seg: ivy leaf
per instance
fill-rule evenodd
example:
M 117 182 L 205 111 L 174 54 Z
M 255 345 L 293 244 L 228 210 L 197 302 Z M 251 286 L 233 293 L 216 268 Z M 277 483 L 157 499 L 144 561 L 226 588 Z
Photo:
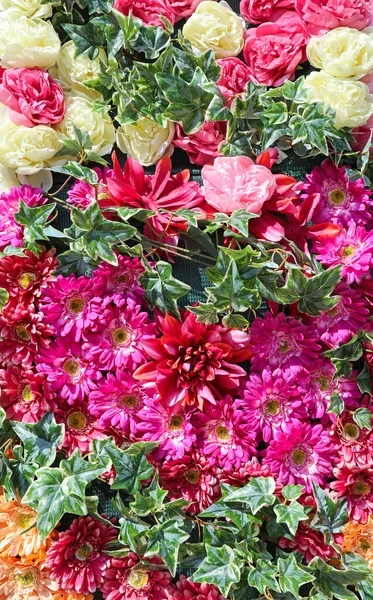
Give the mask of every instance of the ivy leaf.
M 179 315 L 177 305 L 177 299 L 183 296 L 191 290 L 190 286 L 180 281 L 173 277 L 171 265 L 163 261 L 158 261 L 153 270 L 147 272 L 141 277 L 141 281 L 146 293 L 146 297 L 152 307 L 157 306 L 164 312 L 168 312 L 179 319 Z
M 94 439 L 92 442 L 92 450 L 89 455 L 88 459 L 91 463 L 102 467 L 106 470 L 111 470 L 112 462 L 108 454 L 108 447 L 112 445 L 112 441 L 111 438 L 105 438 L 101 439 Z
M 334 502 L 326 492 L 320 487 L 313 482 L 313 491 L 317 506 L 317 511 L 311 525 L 311 527 L 323 533 L 326 544 L 329 544 L 334 541 L 333 534 L 336 533 L 340 533 L 348 520 L 347 505 L 347 501 L 346 500 Z
M 120 519 L 120 538 L 124 544 L 129 546 L 129 547 L 133 552 L 138 553 L 139 551 L 139 546 L 143 544 L 141 544 L 141 538 L 145 532 L 149 529 L 149 525 L 140 519 L 136 519 L 128 513 L 124 518 Z
M 159 525 L 154 526 L 147 531 L 148 545 L 144 557 L 160 556 L 164 561 L 174 578 L 177 568 L 179 549 L 181 544 L 189 538 L 189 534 L 182 529 L 180 527 L 172 518 Z
M 140 488 L 142 481 L 146 480 L 153 474 L 154 468 L 146 458 L 147 454 L 157 447 L 157 443 L 149 442 L 139 442 L 131 445 L 128 449 L 123 451 L 113 444 L 107 447 L 107 451 L 112 461 L 116 471 L 116 477 L 114 482 L 111 487 L 113 489 L 125 489 L 131 494 L 136 493 Z
M 291 592 L 297 599 L 299 596 L 299 589 L 301 586 L 314 580 L 316 578 L 302 569 L 297 563 L 294 554 L 292 554 L 285 558 L 279 558 L 277 563 L 279 574 L 279 582 L 283 592 Z
M 249 233 L 249 222 L 251 219 L 258 218 L 259 215 L 249 212 L 244 209 L 239 209 L 234 211 L 231 215 L 228 220 L 228 225 L 238 230 L 243 236 L 248 237 Z
M 332 395 L 330 401 L 330 403 L 328 407 L 326 412 L 331 413 L 333 413 L 339 416 L 344 410 L 345 408 L 344 400 L 343 399 L 337 391 L 335 391 Z
M 298 485 L 291 484 L 284 486 L 281 491 L 282 496 L 287 500 L 291 501 L 293 500 L 297 500 L 302 494 L 304 489 L 304 485 Z
M 48 239 L 44 232 L 47 223 L 50 216 L 56 207 L 55 203 L 30 208 L 23 200 L 19 200 L 19 210 L 14 216 L 15 221 L 24 227 L 24 239 L 29 250 L 38 255 L 41 250 L 35 242 L 39 240 L 46 240 Z
M 52 464 L 56 457 L 56 450 L 58 445 L 62 442 L 64 435 L 64 426 L 56 423 L 53 413 L 47 413 L 36 423 L 31 423 L 10 421 L 13 430 L 23 443 L 24 453 L 24 459 L 30 463 L 36 463 L 41 467 L 46 467 Z
M 97 201 L 92 201 L 85 210 L 80 210 L 74 207 L 72 208 L 71 213 L 71 219 L 75 226 L 84 231 L 90 231 L 99 225 L 103 221 L 103 217 Z
M 281 591 L 276 577 L 277 573 L 277 569 L 270 561 L 266 560 L 259 559 L 256 564 L 255 568 L 250 571 L 248 577 L 248 581 L 249 585 L 254 587 L 259 590 L 261 594 L 265 595 L 266 590 L 269 589 L 279 592 Z
M 334 291 L 335 287 L 339 283 L 341 275 L 341 267 L 339 264 L 338 266 L 328 269 L 311 278 L 306 278 L 304 291 L 299 301 L 298 306 L 299 310 L 311 316 L 317 316 L 321 311 L 330 309 L 337 304 L 339 300 L 338 296 L 330 298 L 330 294 Z
M 65 164 L 66 165 L 52 167 L 50 170 L 54 172 L 65 174 L 81 180 L 92 185 L 98 183 L 98 176 L 96 172 L 92 169 L 82 166 L 78 162 L 70 161 Z
M 42 467 L 36 471 L 37 478 L 31 485 L 21 500 L 35 509 L 38 513 L 37 527 L 42 540 L 46 539 L 65 513 L 69 513 L 77 515 L 86 515 L 88 511 L 85 500 L 85 486 L 105 471 L 103 467 L 93 465 L 82 459 L 80 453 L 77 448 L 68 460 L 61 460 L 59 468 Z
M 373 416 L 370 410 L 366 408 L 359 408 L 354 411 L 353 415 L 353 419 L 357 425 L 361 428 L 365 428 L 369 430 L 373 429 L 372 428 L 372 416 Z
M 0 313 L 1 313 L 5 305 L 8 301 L 9 297 L 9 295 L 6 289 L 2 288 L 0 288 Z
M 17 490 L 16 498 L 22 497 L 27 491 L 34 479 L 38 466 L 37 464 L 30 464 L 27 459 L 25 459 L 22 446 L 14 446 L 12 452 L 13 456 L 8 463 L 11 471 L 10 480 L 10 490 Z
M 232 584 L 240 582 L 241 574 L 242 561 L 238 560 L 234 550 L 225 544 L 218 548 L 206 545 L 206 557 L 199 566 L 196 572 L 192 575 L 191 580 L 198 583 L 206 582 L 217 586 L 224 597 L 227 597 Z
M 372 394 L 372 381 L 369 366 L 367 362 L 366 362 L 362 370 L 359 374 L 356 379 L 357 384 L 361 393 L 363 394 L 365 393 Z
M 272 127 L 283 124 L 287 121 L 289 116 L 287 106 L 285 102 L 274 102 L 260 114 L 260 118 L 263 120 L 264 124 Z
M 144 53 L 147 59 L 156 59 L 164 49 L 165 50 L 170 43 L 170 36 L 162 27 L 148 26 L 143 26 L 140 30 L 135 42 L 133 45 L 133 50 Z
M 150 485 L 142 490 L 142 493 L 136 493 L 134 502 L 129 503 L 131 508 L 138 516 L 146 516 L 151 513 L 159 511 L 162 507 L 164 499 L 167 495 L 167 491 L 162 489 L 159 485 L 159 477 L 158 472 L 156 472 Z
M 249 505 L 254 515 L 262 508 L 274 504 L 276 497 L 273 492 L 275 491 L 275 480 L 271 477 L 253 477 L 247 485 L 232 492 L 225 497 L 225 502 L 230 503 L 228 502 L 238 501 L 243 502 Z
M 63 28 L 76 45 L 77 50 L 76 54 L 78 55 L 82 54 L 87 55 L 92 61 L 98 56 L 100 47 L 104 47 L 106 39 L 104 29 L 97 24 L 96 24 L 94 19 L 83 25 L 68 24 L 66 23 L 62 24 Z
M 285 523 L 288 527 L 291 534 L 295 535 L 300 521 L 308 520 L 308 517 L 303 506 L 295 500 L 288 505 L 280 504 L 274 507 L 274 511 L 277 517 L 277 523 Z
M 249 322 L 246 318 L 239 314 L 229 314 L 225 316 L 224 315 L 222 322 L 225 327 L 230 328 L 239 329 L 241 330 L 249 326 Z
M 156 211 L 148 210 L 140 208 L 129 208 L 118 208 L 118 214 L 123 221 L 127 221 L 132 218 L 136 218 L 136 220 L 140 221 L 144 221 L 148 218 L 156 214 Z
M 343 570 L 337 569 L 326 563 L 319 557 L 315 557 L 307 566 L 313 571 L 315 578 L 314 585 L 317 590 L 327 596 L 327 598 L 334 597 L 339 600 L 357 600 L 356 595 L 348 589 L 348 586 L 353 586 L 360 581 L 366 580 L 367 574 L 365 570 L 357 570 L 349 569 Z
M 214 324 L 219 322 L 219 315 L 218 317 L 219 312 L 213 304 L 207 303 L 200 303 L 196 306 L 187 306 L 186 308 L 191 312 L 197 315 L 197 322 L 202 322 L 208 324 Z

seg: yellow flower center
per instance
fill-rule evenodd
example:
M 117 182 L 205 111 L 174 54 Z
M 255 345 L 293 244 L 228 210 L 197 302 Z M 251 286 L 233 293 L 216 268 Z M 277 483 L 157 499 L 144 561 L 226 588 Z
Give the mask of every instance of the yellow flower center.
M 371 490 L 371 486 L 367 483 L 360 479 L 358 479 L 355 484 L 354 489 L 354 494 L 357 495 L 367 495 L 369 494 Z
M 32 511 L 22 510 L 16 516 L 16 525 L 17 525 L 19 529 L 25 530 L 29 528 L 35 521 L 36 523 L 36 518 L 37 514 Z
M 279 348 L 280 352 L 284 353 L 288 351 L 289 349 L 289 342 L 286 340 L 282 340 L 279 345 Z
M 349 423 L 344 426 L 344 432 L 347 437 L 351 439 L 358 439 L 360 434 L 360 430 L 358 426 L 353 423 Z
M 187 470 L 184 474 L 184 478 L 190 483 L 195 484 L 199 481 L 199 475 L 198 471 L 194 469 L 189 469 L 191 470 Z
M 276 400 L 269 400 L 269 401 L 265 403 L 264 410 L 265 414 L 269 415 L 270 416 L 276 416 L 279 414 L 280 410 L 280 403 Z
M 118 346 L 124 345 L 127 341 L 129 337 L 127 329 L 123 328 L 117 328 L 113 330 L 112 330 L 111 334 L 112 338 L 114 344 Z
M 70 428 L 79 430 L 84 428 L 86 424 L 87 420 L 85 415 L 82 413 L 78 411 L 73 411 L 69 416 L 67 420 L 67 424 Z
M 365 552 L 371 548 L 371 545 L 366 537 L 361 537 L 358 542 L 359 546 L 360 546 L 361 550 Z
M 23 273 L 19 276 L 18 281 L 19 286 L 23 289 L 27 289 L 28 286 L 36 280 L 36 276 L 34 273 L 30 272 L 27 272 Z
M 219 440 L 224 441 L 228 441 L 230 438 L 230 434 L 229 430 L 226 426 L 220 425 L 218 425 L 215 430 L 216 435 Z
M 34 399 L 34 395 L 32 391 L 31 390 L 30 385 L 27 384 L 23 389 L 22 392 L 22 397 L 23 401 L 28 402 L 33 401 Z
M 119 283 L 126 283 L 128 280 L 128 274 L 125 272 L 121 272 L 123 273 L 118 274 L 116 278 L 116 281 Z
M 326 391 L 329 389 L 330 385 L 330 379 L 325 376 L 321 376 L 316 380 L 321 391 Z
M 35 579 L 34 572 L 31 570 L 24 573 L 16 573 L 14 578 L 16 583 L 18 587 L 23 588 L 25 588 L 30 587 L 34 585 Z
M 291 457 L 295 465 L 299 466 L 303 465 L 306 460 L 306 452 L 300 449 L 296 449 L 293 453 Z
M 76 315 L 77 314 L 81 313 L 84 308 L 85 304 L 84 298 L 81 296 L 75 296 L 69 300 L 67 304 L 68 311 L 72 314 Z
M 79 546 L 75 553 L 75 557 L 80 561 L 85 561 L 92 553 L 94 549 L 94 548 L 90 543 L 86 542 Z
M 63 370 L 70 376 L 72 377 L 77 376 L 80 370 L 80 366 L 78 361 L 74 359 L 67 359 L 63 366 Z
M 16 334 L 20 339 L 24 341 L 28 341 L 31 339 L 31 335 L 30 333 L 24 325 L 20 325 L 16 327 Z
M 147 585 L 149 578 L 148 574 L 146 570 L 138 569 L 132 569 L 128 577 L 127 582 L 132 588 L 137 589 L 141 589 L 145 587 Z
M 344 192 L 340 189 L 337 189 L 330 191 L 328 195 L 331 202 L 336 205 L 342 205 L 345 200 L 346 196 Z
M 351 246 L 345 246 L 342 251 L 342 258 L 345 259 L 349 258 L 353 256 L 355 252 L 355 248 Z
M 175 431 L 183 429 L 182 428 L 183 420 L 184 420 L 182 415 L 180 414 L 176 414 L 171 418 L 169 427 L 171 431 Z
M 135 395 L 124 395 L 123 397 L 122 395 L 121 401 L 124 406 L 129 409 L 132 409 L 136 407 L 137 403 L 137 399 Z

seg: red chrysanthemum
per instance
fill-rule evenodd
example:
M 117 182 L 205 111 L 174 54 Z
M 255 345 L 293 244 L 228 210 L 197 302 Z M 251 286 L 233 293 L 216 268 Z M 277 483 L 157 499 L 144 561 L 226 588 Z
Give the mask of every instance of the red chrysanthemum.
M 109 558 L 104 552 L 108 543 L 117 538 L 117 533 L 115 528 L 88 516 L 75 519 L 68 530 L 63 532 L 58 539 L 47 552 L 47 563 L 52 577 L 63 590 L 75 590 L 80 593 L 87 594 L 94 591 L 102 585 Z
M 290 548 L 294 551 L 298 551 L 305 556 L 306 561 L 309 562 L 316 556 L 321 557 L 326 563 L 329 559 L 338 556 L 332 546 L 325 544 L 322 533 L 311 528 L 304 522 L 300 520 L 297 531 L 293 540 L 286 538 L 279 538 L 279 546 L 282 548 Z
M 27 305 L 20 304 L 16 306 L 7 305 L 0 316 L 0 334 L 1 338 L 0 345 L 0 361 L 6 364 L 11 363 L 27 366 L 31 365 L 35 354 L 42 348 L 47 348 L 49 344 L 52 333 L 51 327 L 43 322 L 43 313 L 35 313 L 35 308 L 33 304 Z
M 30 251 L 26 250 L 22 256 L 15 255 L 5 256 L 0 259 L 0 287 L 6 289 L 9 294 L 10 298 L 17 298 L 17 302 L 21 302 L 25 303 L 32 300 L 33 297 L 40 296 L 41 288 L 43 288 L 51 278 L 51 274 L 58 264 L 58 260 L 54 256 L 54 251 L 42 252 L 37 256 Z
M 342 465 L 335 469 L 334 473 L 336 480 L 331 483 L 331 487 L 335 492 L 337 497 L 346 497 L 348 501 L 348 508 L 351 518 L 355 521 L 363 523 L 367 522 L 369 515 L 373 513 L 373 467 L 371 463 L 362 468 L 355 466 Z
M 0 371 L 1 407 L 6 411 L 6 418 L 21 421 L 33 423 L 38 421 L 50 408 L 49 402 L 54 397 L 54 393 L 50 389 L 46 376 L 42 373 L 36 373 L 31 369 L 24 370 L 21 366 L 11 365 L 7 368 Z
M 194 583 L 190 581 L 182 574 L 176 584 L 177 589 L 169 595 L 169 600 L 225 600 L 217 587 L 211 584 L 203 583 Z
M 91 450 L 92 439 L 101 439 L 105 437 L 105 430 L 99 423 L 96 417 L 90 414 L 86 402 L 80 402 L 72 406 L 68 406 L 65 402 L 60 402 L 58 408 L 54 410 L 54 413 L 57 423 L 63 423 L 65 427 L 65 434 L 60 448 L 65 448 L 70 456 L 77 447 L 83 455 Z
M 239 386 L 241 378 L 246 374 L 243 368 L 234 363 L 243 361 L 251 356 L 251 352 L 248 348 L 248 335 L 241 331 L 228 329 L 222 326 L 197 323 L 196 316 L 186 310 L 179 320 L 169 315 L 164 316 L 156 315 L 157 325 L 162 334 L 160 338 L 143 342 L 146 352 L 152 360 L 138 368 L 134 374 L 135 378 L 141 381 L 155 382 L 162 400 L 171 406 L 179 403 L 184 406 L 198 405 L 201 409 L 205 400 L 214 404 L 230 390 L 235 389 Z

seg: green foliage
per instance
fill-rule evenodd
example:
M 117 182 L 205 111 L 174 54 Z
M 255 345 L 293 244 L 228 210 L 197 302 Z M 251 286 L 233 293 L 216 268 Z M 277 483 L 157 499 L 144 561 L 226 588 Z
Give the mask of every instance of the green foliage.
M 173 277 L 171 265 L 163 261 L 158 261 L 153 269 L 149 268 L 141 278 L 141 281 L 146 293 L 146 298 L 152 307 L 156 306 L 162 310 L 171 314 L 174 316 L 179 317 L 177 305 L 177 300 L 190 291 L 190 286 L 180 281 Z
M 312 527 L 324 534 L 325 543 L 333 545 L 334 540 L 333 535 L 342 531 L 348 520 L 347 503 L 345 500 L 339 500 L 335 503 L 328 494 L 322 490 L 320 486 L 313 484 L 313 491 L 317 506 L 317 511 L 312 522 Z
M 275 488 L 275 480 L 271 477 L 256 477 L 251 479 L 249 483 L 242 488 L 238 488 L 227 496 L 225 499 L 226 502 L 233 501 L 240 501 L 249 506 L 254 516 L 262 507 L 274 504 L 276 497 L 274 494 Z
M 107 451 L 112 461 L 116 471 L 116 477 L 114 482 L 111 487 L 116 490 L 123 489 L 132 494 L 137 492 L 141 486 L 141 482 L 147 480 L 153 473 L 154 469 L 145 456 L 152 450 L 157 447 L 157 443 L 149 442 L 139 442 L 131 445 L 128 449 L 124 450 L 119 449 L 115 444 L 108 445 Z
M 209 546 L 206 547 L 206 557 L 191 578 L 195 582 L 199 583 L 206 582 L 217 586 L 223 595 L 227 597 L 232 584 L 239 582 L 241 575 L 242 560 L 239 560 L 237 555 L 232 548 L 224 544 L 221 548 L 217 548 Z
M 34 254 L 38 255 L 40 251 L 37 241 L 48 240 L 45 231 L 48 221 L 56 207 L 55 203 L 34 207 L 29 207 L 23 200 L 19 200 L 19 211 L 13 216 L 16 222 L 23 226 L 24 243 L 27 249 L 31 250 Z
M 359 408 L 354 411 L 353 415 L 353 419 L 357 425 L 361 428 L 365 428 L 369 430 L 373 429 L 372 428 L 372 416 L 373 416 L 371 412 L 368 408 Z
M 9 297 L 8 291 L 3 288 L 0 288 L 0 314 L 8 301 Z
M 58 445 L 62 442 L 64 435 L 64 426 L 56 423 L 53 413 L 47 413 L 36 423 L 27 423 L 10 421 L 13 430 L 23 443 L 23 451 L 24 459 L 31 463 L 35 463 L 41 467 L 46 467 L 52 464 L 56 457 L 56 450 Z
M 175 520 L 171 519 L 165 521 L 161 524 L 156 525 L 147 531 L 148 543 L 144 557 L 160 556 L 164 561 L 173 576 L 175 576 L 178 563 L 178 555 L 181 544 L 189 538 L 189 535 Z
M 297 562 L 293 553 L 285 558 L 279 558 L 277 563 L 279 574 L 279 582 L 282 592 L 289 592 L 295 596 L 296 598 L 299 597 L 299 591 L 300 587 L 314 580 L 314 576 L 306 572 Z

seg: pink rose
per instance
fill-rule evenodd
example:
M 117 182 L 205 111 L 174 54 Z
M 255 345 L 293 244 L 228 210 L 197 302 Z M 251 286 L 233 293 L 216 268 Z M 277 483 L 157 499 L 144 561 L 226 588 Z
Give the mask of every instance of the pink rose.
M 169 0 L 169 3 L 173 12 L 175 16 L 175 22 L 188 17 L 192 15 L 195 11 L 197 7 L 203 0 Z
M 240 5 L 240 10 L 241 16 L 249 22 L 255 24 L 265 23 L 269 21 L 276 21 L 283 13 L 286 9 L 294 9 L 294 0 L 241 0 Z
M 2 80 L 0 84 L 0 102 L 8 106 L 10 119 L 18 126 L 32 127 L 39 124 L 50 125 L 58 123 L 63 119 L 66 108 L 65 99 L 63 91 L 59 84 L 44 70 L 37 68 L 17 68 L 13 69 L 5 69 L 2 74 Z
M 244 58 L 249 68 L 251 75 L 251 80 L 255 83 L 270 86 L 281 86 L 285 80 L 294 78 L 296 67 L 307 59 L 305 49 L 309 36 L 301 20 L 294 12 L 288 11 L 281 16 L 279 20 L 274 23 L 267 23 L 248 30 L 243 52 Z
M 259 214 L 264 203 L 270 199 L 276 188 L 276 179 L 267 167 L 255 164 L 251 159 L 245 156 L 237 156 L 235 157 L 219 157 L 215 159 L 213 166 L 206 165 L 202 169 L 203 186 L 202 190 L 208 203 L 218 211 L 230 214 L 237 209 L 244 209 L 255 214 Z
M 373 116 L 371 116 L 367 123 L 364 125 L 354 129 L 352 132 L 354 138 L 354 142 L 352 145 L 352 149 L 357 152 L 362 152 L 368 143 L 369 142 L 373 144 Z M 373 160 L 373 146 L 370 149 L 370 156 Z
M 115 0 L 114 8 L 126 16 L 130 15 L 137 18 L 141 19 L 145 25 L 165 27 L 161 17 L 165 18 L 173 24 L 175 21 L 175 16 L 169 0 Z
M 250 79 L 250 71 L 243 61 L 238 58 L 233 57 L 229 57 L 217 60 L 217 64 L 221 67 L 221 72 L 220 77 L 217 83 L 225 99 L 230 99 L 235 96 L 244 92 L 245 92 L 247 84 Z
M 186 135 L 180 125 L 176 125 L 175 137 L 173 141 L 174 146 L 182 149 L 187 153 L 191 163 L 199 165 L 213 164 L 214 160 L 219 154 L 219 145 L 225 140 L 226 126 L 225 122 L 210 122 L 204 124 L 202 128 L 197 132 L 193 134 Z
M 372 0 L 295 0 L 295 9 L 302 19 L 312 35 L 318 36 L 338 27 L 348 27 L 360 30 L 372 23 L 373 19 L 373 4 Z

